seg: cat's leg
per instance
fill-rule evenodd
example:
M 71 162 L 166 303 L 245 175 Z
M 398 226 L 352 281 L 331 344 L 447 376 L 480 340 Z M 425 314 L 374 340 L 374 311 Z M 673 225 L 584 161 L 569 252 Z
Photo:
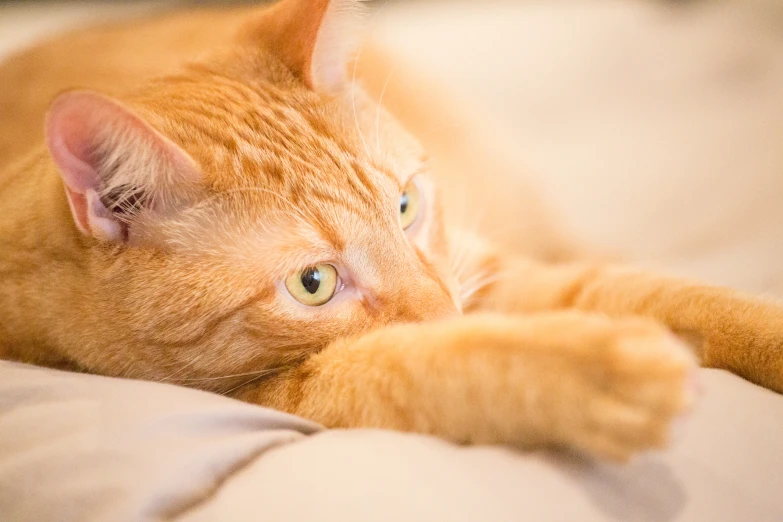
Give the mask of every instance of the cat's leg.
M 626 267 L 580 264 L 550 265 L 522 259 L 502 262 L 496 266 L 498 278 L 489 286 L 479 292 L 470 307 L 476 310 L 490 310 L 514 313 L 525 313 L 568 308 L 598 312 L 614 317 L 637 315 L 654 318 L 693 343 L 705 366 L 729 370 L 753 382 L 783 393 L 783 305 L 728 289 L 672 278 L 663 277 Z
M 693 402 L 692 378 L 696 360 L 685 346 L 657 323 L 639 319 L 617 320 L 569 310 L 526 317 L 489 314 L 480 314 L 434 322 L 391 326 L 355 338 L 338 341 L 297 368 L 242 393 L 239 398 L 288 411 L 332 427 L 375 427 L 432 434 L 460 443 L 505 443 L 527 448 L 550 446 L 569 447 L 602 457 L 623 460 L 639 451 L 666 445 L 673 423 Z

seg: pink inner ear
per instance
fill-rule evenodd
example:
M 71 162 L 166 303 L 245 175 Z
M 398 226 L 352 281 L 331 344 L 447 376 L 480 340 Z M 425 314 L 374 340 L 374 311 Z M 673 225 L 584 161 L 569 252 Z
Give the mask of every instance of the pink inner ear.
M 105 240 L 117 240 L 125 237 L 125 227 L 101 201 L 99 194 L 118 180 L 105 178 L 111 174 L 95 154 L 108 146 L 124 148 L 122 152 L 142 158 L 138 172 L 146 179 L 134 180 L 150 191 L 172 191 L 182 187 L 174 187 L 173 183 L 192 184 L 200 178 L 194 161 L 183 151 L 125 107 L 109 99 L 90 92 L 71 92 L 60 96 L 52 105 L 47 116 L 46 133 L 48 147 L 63 180 L 71 209 L 77 226 L 83 233 Z
M 59 169 L 65 184 L 70 191 L 84 195 L 87 189 L 99 190 L 100 178 L 96 169 L 91 163 L 90 155 L 95 146 L 96 134 L 111 118 L 111 110 L 104 106 L 105 101 L 99 97 L 88 93 L 69 93 L 58 98 L 51 107 L 47 118 L 46 131 L 48 148 Z
M 74 191 L 67 185 L 65 186 L 67 199 L 76 224 L 79 229 L 83 234 L 87 235 L 91 234 L 87 212 L 88 207 L 86 195 Z
M 356 47 L 358 32 L 363 13 L 360 0 L 281 0 L 271 7 L 259 25 L 254 27 L 251 34 L 254 42 L 260 39 L 309 89 L 336 93 L 343 87 L 351 51 Z
M 87 93 L 69 93 L 58 98 L 51 107 L 47 117 L 46 133 L 48 147 L 63 180 L 69 205 L 76 225 L 83 234 L 106 240 L 112 240 L 122 235 L 116 232 L 122 228 L 120 224 L 112 221 L 107 210 L 100 201 L 98 194 L 101 181 L 99 173 L 92 162 L 91 154 L 95 147 L 98 132 L 111 119 L 111 109 L 106 107 L 106 101 L 97 96 Z M 103 219 L 98 219 L 98 213 L 103 214 Z
M 66 186 L 66 195 L 77 227 L 83 234 L 92 236 L 105 241 L 119 241 L 125 238 L 125 231 L 122 225 L 112 216 L 110 212 L 101 201 L 97 192 L 92 189 L 88 189 L 85 194 L 75 192 Z

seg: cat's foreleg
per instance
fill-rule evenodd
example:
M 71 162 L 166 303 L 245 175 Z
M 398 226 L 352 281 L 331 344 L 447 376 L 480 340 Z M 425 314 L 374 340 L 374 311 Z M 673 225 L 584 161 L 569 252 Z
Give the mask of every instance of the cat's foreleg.
M 436 435 L 460 443 L 503 443 L 523 447 L 563 446 L 622 461 L 638 451 L 662 446 L 668 441 L 673 420 L 689 407 L 692 397 L 689 382 L 696 360 L 679 341 L 654 322 L 632 319 L 620 321 L 578 312 L 559 312 L 532 316 L 474 315 L 437 322 L 391 326 L 356 338 L 340 340 L 295 369 L 241 394 L 240 398 L 294 413 L 332 427 L 376 427 Z
M 498 278 L 478 295 L 470 306 L 474 309 L 519 313 L 571 308 L 601 313 L 614 317 L 637 315 L 653 318 L 692 342 L 697 349 L 704 366 L 729 370 L 753 382 L 783 393 L 783 306 L 775 302 L 746 295 L 736 291 L 673 278 L 662 277 L 639 270 L 618 266 L 579 264 L 548 265 L 528 260 L 505 261 L 498 273 Z

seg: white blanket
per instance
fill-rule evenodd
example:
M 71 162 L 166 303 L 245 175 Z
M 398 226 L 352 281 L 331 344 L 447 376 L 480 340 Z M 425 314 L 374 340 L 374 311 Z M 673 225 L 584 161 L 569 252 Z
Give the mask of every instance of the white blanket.
M 459 447 L 428 437 L 376 431 L 319 431 L 317 426 L 283 414 L 206 393 L 166 385 L 66 373 L 0 361 L 0 519 L 4 522 L 132 522 L 168 520 L 173 522 L 374 521 L 602 521 L 731 521 L 778 522 L 783 519 L 783 436 L 783 403 L 778 396 L 720 371 L 702 371 L 706 394 L 673 450 L 644 456 L 627 467 L 593 463 L 567 454 L 520 454 L 503 448 Z

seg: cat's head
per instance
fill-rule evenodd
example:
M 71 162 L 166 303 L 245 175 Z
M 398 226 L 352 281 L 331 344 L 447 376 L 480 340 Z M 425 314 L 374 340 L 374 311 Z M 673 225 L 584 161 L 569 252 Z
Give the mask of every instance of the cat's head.
M 83 235 L 85 293 L 95 314 L 82 337 L 93 335 L 94 352 L 84 352 L 75 362 L 95 371 L 160 379 L 182 366 L 179 377 L 192 376 L 195 385 L 225 390 L 235 381 L 207 381 L 210 377 L 280 366 L 321 348 L 336 338 L 393 322 L 426 320 L 460 312 L 457 284 L 449 268 L 447 237 L 423 151 L 352 79 L 349 61 L 354 50 L 351 26 L 359 16 L 357 1 L 285 0 L 250 19 L 234 45 L 176 75 L 154 81 L 122 103 L 88 91 L 62 94 L 50 108 L 47 126 L 48 146 L 64 182 L 74 222 Z

